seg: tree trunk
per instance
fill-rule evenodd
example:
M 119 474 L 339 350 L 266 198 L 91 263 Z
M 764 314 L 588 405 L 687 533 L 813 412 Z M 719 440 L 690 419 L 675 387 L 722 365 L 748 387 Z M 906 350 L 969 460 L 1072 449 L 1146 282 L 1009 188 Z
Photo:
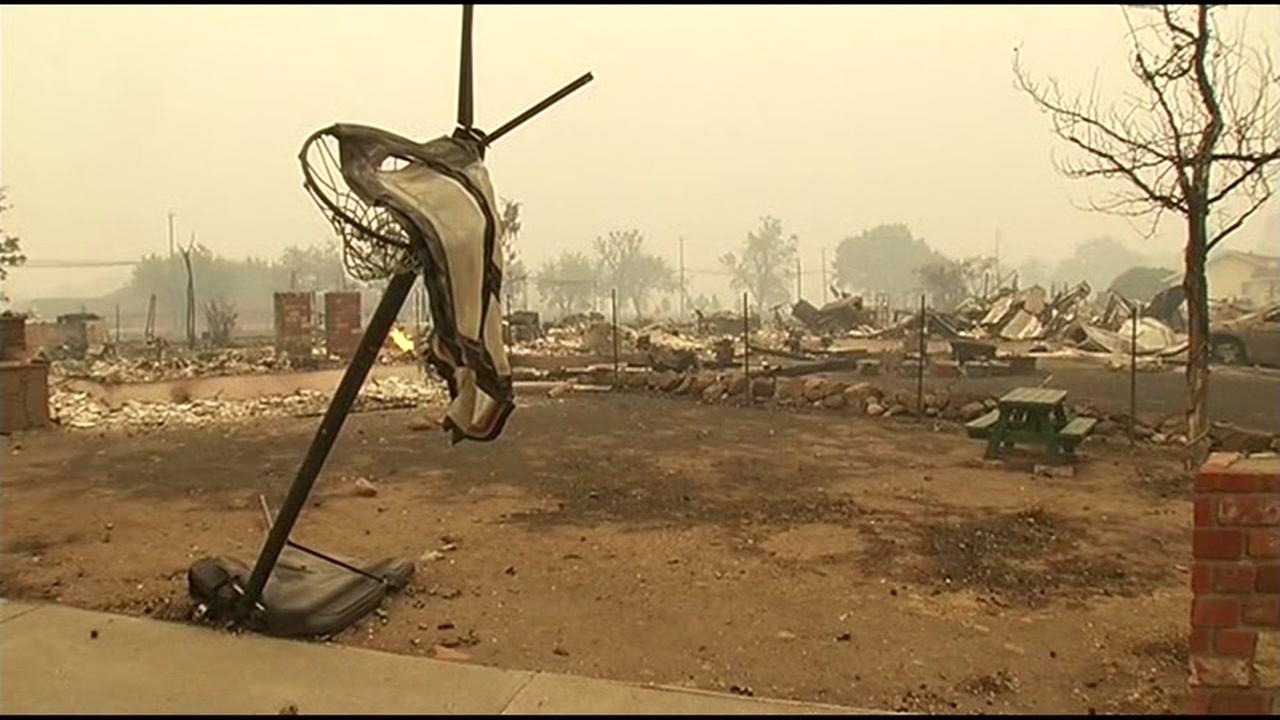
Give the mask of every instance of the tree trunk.
M 1209 328 L 1207 286 L 1205 271 L 1207 227 L 1207 212 L 1194 206 L 1188 216 L 1188 237 L 1184 260 L 1185 269 L 1183 285 L 1186 296 L 1188 319 L 1187 406 L 1187 462 L 1191 468 L 1198 467 L 1208 456 L 1210 442 L 1208 437 L 1209 421 L 1207 408 L 1209 384 Z

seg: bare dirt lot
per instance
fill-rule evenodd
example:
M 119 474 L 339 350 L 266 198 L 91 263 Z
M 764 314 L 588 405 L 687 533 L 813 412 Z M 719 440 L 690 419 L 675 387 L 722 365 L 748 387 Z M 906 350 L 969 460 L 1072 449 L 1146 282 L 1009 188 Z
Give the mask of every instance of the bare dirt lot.
M 1000 467 L 983 466 L 980 445 L 951 428 L 721 406 L 635 395 L 582 394 L 555 401 L 526 392 L 502 439 L 450 448 L 443 433 L 411 431 L 408 425 L 425 413 L 389 412 L 352 415 L 293 537 L 314 547 L 353 556 L 424 555 L 412 586 L 333 642 L 489 664 L 875 708 L 943 712 L 1181 712 L 1185 685 L 1191 507 L 1188 482 L 1172 453 L 1090 442 L 1076 477 L 1034 476 L 1029 455 Z M 185 571 L 196 557 L 217 552 L 253 561 L 264 534 L 259 493 L 278 507 L 318 420 L 293 418 L 218 430 L 175 430 L 139 436 L 51 431 L 6 437 L 0 491 L 0 595 L 183 620 L 188 612 Z M 377 496 L 359 497 L 352 486 L 356 476 L 373 477 Z

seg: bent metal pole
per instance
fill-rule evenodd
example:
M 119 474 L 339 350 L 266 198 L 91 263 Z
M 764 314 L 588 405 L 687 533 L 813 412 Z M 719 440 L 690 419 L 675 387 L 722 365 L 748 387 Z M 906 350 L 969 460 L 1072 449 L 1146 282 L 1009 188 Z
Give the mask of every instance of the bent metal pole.
M 416 278 L 415 273 L 401 273 L 391 278 L 329 405 L 285 500 L 281 507 L 232 618 L 238 623 L 246 619 L 259 599 L 305 503 L 364 381 L 368 374 Z

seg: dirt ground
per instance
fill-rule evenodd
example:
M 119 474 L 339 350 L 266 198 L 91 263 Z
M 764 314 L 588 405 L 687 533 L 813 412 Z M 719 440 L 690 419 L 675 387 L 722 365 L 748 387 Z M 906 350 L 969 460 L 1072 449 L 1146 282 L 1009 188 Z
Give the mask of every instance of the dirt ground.
M 331 641 L 486 664 L 891 710 L 978 713 L 1182 712 L 1185 689 L 1191 506 L 1188 480 L 1168 451 L 1089 442 L 1076 477 L 1033 476 L 1030 455 L 995 467 L 980 462 L 982 446 L 958 429 L 723 406 L 636 395 L 580 394 L 554 400 L 527 392 L 500 441 L 449 447 L 445 434 L 410 430 L 422 411 L 352 415 L 293 537 L 319 549 L 360 557 L 421 556 L 412 586 L 384 603 L 385 610 Z M 265 532 L 258 494 L 278 507 L 318 420 L 298 419 L 216 430 L 175 430 L 140 436 L 51 431 L 6 437 L 0 486 L 0 594 L 184 621 L 189 610 L 184 573 L 195 558 L 215 552 L 253 561 Z M 371 477 L 380 490 L 374 498 L 354 493 L 355 477 Z

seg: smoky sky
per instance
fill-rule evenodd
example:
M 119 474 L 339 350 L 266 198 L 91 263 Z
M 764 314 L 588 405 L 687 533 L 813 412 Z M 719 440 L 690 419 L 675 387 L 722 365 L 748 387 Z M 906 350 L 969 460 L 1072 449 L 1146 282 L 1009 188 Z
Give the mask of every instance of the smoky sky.
M 524 204 L 521 254 L 534 267 L 563 249 L 588 251 L 593 238 L 614 229 L 638 228 L 651 249 L 675 261 L 681 236 L 694 292 L 722 290 L 723 278 L 704 274 L 768 214 L 798 236 L 805 269 L 816 269 L 821 250 L 880 222 L 903 222 L 940 251 L 959 256 L 992 252 L 998 233 L 1002 260 L 1059 259 L 1083 240 L 1107 234 L 1151 255 L 1174 257 L 1179 245 L 1177 222 L 1165 222 L 1155 240 L 1141 239 L 1142 226 L 1075 208 L 1106 193 L 1105 184 L 1064 180 L 1052 167 L 1049 122 L 1014 86 L 1010 60 L 1017 45 L 1034 75 L 1058 77 L 1065 87 L 1118 98 L 1128 84 L 1126 25 L 1116 6 L 478 6 L 475 12 L 476 119 L 490 130 L 584 71 L 593 71 L 596 81 L 493 146 L 488 161 L 498 194 Z M 335 122 L 364 123 L 422 140 L 448 133 L 455 117 L 460 6 L 245 6 L 5 6 L 0 12 L 0 174 L 14 208 L 4 219 L 33 259 L 114 259 L 167 250 L 166 213 L 173 210 L 180 241 L 192 236 L 221 255 L 274 257 L 283 247 L 326 239 L 329 229 L 302 189 L 296 153 L 308 133 Z M 57 272 L 18 270 L 9 283 L 15 294 L 41 287 L 110 289 L 128 270 Z M 1274 56 L 1280 13 L 1273 5 L 1224 11 Z M 1274 204 L 1230 244 L 1251 249 L 1277 227 Z

